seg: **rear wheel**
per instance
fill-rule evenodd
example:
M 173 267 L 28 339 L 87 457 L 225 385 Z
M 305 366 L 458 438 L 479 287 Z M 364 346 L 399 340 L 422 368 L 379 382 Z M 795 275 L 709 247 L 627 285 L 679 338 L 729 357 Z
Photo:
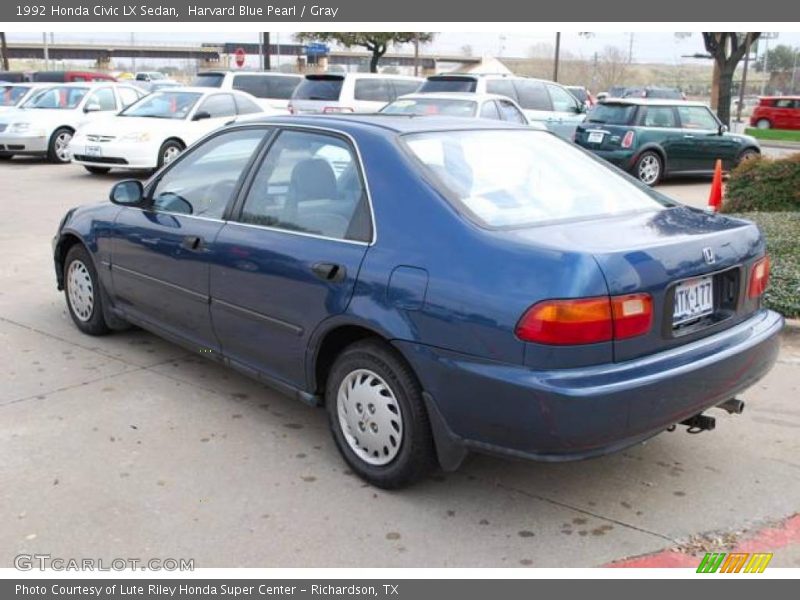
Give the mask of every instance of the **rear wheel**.
M 760 152 L 752 148 L 749 148 L 742 151 L 738 156 L 736 162 L 737 166 L 742 163 L 760 157 Z
M 639 156 L 633 170 L 634 175 L 643 183 L 649 186 L 653 186 L 661 179 L 663 170 L 663 163 L 661 158 L 657 153 L 650 151 L 646 151 Z
M 104 167 L 88 166 L 84 165 L 84 167 L 88 172 L 96 175 L 100 175 L 109 173 L 111 169 L 108 167 Z
M 759 129 L 769 129 L 771 128 L 771 124 L 769 120 L 765 119 L 759 119 L 756 123 L 756 127 Z
M 170 163 L 178 157 L 186 147 L 184 145 L 176 140 L 167 140 L 160 148 L 158 158 L 158 166 L 159 170 L 163 166 Z
M 106 334 L 111 331 L 106 322 L 103 315 L 102 297 L 100 285 L 91 257 L 86 249 L 80 243 L 70 247 L 64 265 L 64 290 L 69 313 L 76 326 L 84 333 L 97 336 Z
M 377 340 L 366 340 L 354 344 L 345 349 L 335 361 L 328 378 L 325 395 L 331 430 L 337 447 L 350 467 L 363 479 L 376 486 L 389 489 L 403 487 L 426 475 L 435 465 L 435 452 L 430 425 L 420 386 L 410 367 L 391 347 Z
M 62 164 L 70 162 L 70 158 L 67 149 L 74 132 L 69 128 L 63 127 L 56 130 L 52 135 L 49 142 L 47 157 L 50 162 L 58 164 Z

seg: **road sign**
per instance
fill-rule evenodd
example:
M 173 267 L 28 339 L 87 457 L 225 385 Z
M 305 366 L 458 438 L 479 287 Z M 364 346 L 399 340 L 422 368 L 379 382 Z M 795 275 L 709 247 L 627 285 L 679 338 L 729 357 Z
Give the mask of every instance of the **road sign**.
M 311 42 L 306 47 L 306 52 L 307 56 L 323 56 L 329 54 L 329 47 L 327 44 L 316 42 Z
M 235 52 L 235 61 L 236 65 L 240 68 L 244 66 L 245 62 L 245 56 L 246 58 L 245 50 L 239 46 Z

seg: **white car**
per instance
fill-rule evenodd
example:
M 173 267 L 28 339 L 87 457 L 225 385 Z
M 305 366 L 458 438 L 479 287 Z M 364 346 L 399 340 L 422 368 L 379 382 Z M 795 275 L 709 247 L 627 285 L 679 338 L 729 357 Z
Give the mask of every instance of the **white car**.
M 4 83 L 0 85 L 0 113 L 6 112 L 22 105 L 36 92 L 54 84 L 28 83 Z
M 306 75 L 304 80 L 295 90 L 289 103 L 289 110 L 294 114 L 369 113 L 377 112 L 387 104 L 402 96 L 416 92 L 424 80 L 415 77 L 387 74 L 346 72 L 348 73 L 327 73 Z
M 267 110 L 282 110 L 284 114 L 288 114 L 288 102 L 294 90 L 303 80 L 303 76 L 298 74 L 267 71 L 226 71 L 204 71 L 197 74 L 191 85 L 198 87 L 211 87 L 223 90 L 236 90 L 251 94 Z
M 82 126 L 106 115 L 115 113 L 143 96 L 145 92 L 133 86 L 105 82 L 50 85 L 45 89 L 33 95 L 19 107 L 0 114 L 0 156 L 7 159 L 17 155 L 36 155 L 45 156 L 53 163 L 65 163 L 70 161 L 67 148 L 76 130 Z
M 529 120 L 517 103 L 506 97 L 494 94 L 486 94 L 447 92 L 442 93 L 410 94 L 400 97 L 383 108 L 380 112 L 386 114 L 400 114 L 420 116 L 449 116 L 467 118 L 484 118 L 528 125 L 537 129 L 545 130 L 547 129 L 541 122 Z
M 151 170 L 159 168 L 175 159 L 184 149 L 214 129 L 247 115 L 257 116 L 267 114 L 251 95 L 242 92 L 190 87 L 174 87 L 152 93 L 116 115 L 88 124 L 77 131 L 68 148 L 73 162 L 83 165 L 89 172 L 97 174 L 107 173 L 111 168 L 138 170 Z

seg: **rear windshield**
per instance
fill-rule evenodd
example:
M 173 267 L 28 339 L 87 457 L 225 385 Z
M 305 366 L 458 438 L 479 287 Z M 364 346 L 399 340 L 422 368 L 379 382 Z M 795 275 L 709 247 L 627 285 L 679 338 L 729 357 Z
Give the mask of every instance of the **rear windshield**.
M 220 88 L 224 79 L 224 74 L 216 73 L 207 73 L 205 74 L 198 74 L 191 83 L 191 86 L 196 87 L 211 87 Z
M 587 155 L 570 143 L 556 139 L 545 132 L 518 130 L 475 130 L 467 131 L 431 132 L 407 135 L 404 140 L 413 153 L 434 176 L 444 196 L 467 211 L 478 223 L 486 227 L 518 227 L 556 220 L 605 216 L 640 210 L 658 210 L 666 205 L 624 176 L 618 174 L 599 160 Z
M 4 107 L 15 106 L 24 95 L 30 88 L 23 86 L 0 86 L 0 106 Z
M 338 101 L 342 89 L 343 81 L 343 77 L 307 77 L 304 81 L 299 84 L 295 90 L 292 98 L 302 100 L 313 100 Z
M 475 92 L 477 88 L 477 81 L 473 78 L 446 77 L 442 78 L 433 77 L 426 80 L 419 89 L 419 92 Z
M 258 98 L 281 99 L 289 99 L 301 80 L 301 77 L 287 77 L 272 75 L 235 75 L 233 79 L 233 89 L 239 90 L 250 94 Z
M 468 100 L 433 98 L 416 98 L 402 99 L 396 100 L 382 109 L 380 112 L 391 114 L 432 115 L 443 115 L 448 116 L 471 117 L 475 116 L 477 106 L 476 102 Z
M 586 121 L 594 123 L 602 123 L 614 125 L 626 125 L 632 123 L 637 109 L 636 105 L 624 104 L 603 103 L 596 106 L 589 112 Z

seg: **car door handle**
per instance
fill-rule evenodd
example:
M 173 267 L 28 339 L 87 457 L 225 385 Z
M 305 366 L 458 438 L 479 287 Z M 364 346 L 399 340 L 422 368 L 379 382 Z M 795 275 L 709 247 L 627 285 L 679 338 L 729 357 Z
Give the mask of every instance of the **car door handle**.
M 326 281 L 338 282 L 343 280 L 346 275 L 346 268 L 342 265 L 331 263 L 320 262 L 313 265 L 312 268 L 312 272 L 319 278 Z
M 185 236 L 182 241 L 181 247 L 187 250 L 194 251 L 200 251 L 203 247 L 203 238 L 199 236 L 191 236 Z
M 696 137 L 693 135 L 684 135 L 683 137 L 686 139 L 692 139 Z

